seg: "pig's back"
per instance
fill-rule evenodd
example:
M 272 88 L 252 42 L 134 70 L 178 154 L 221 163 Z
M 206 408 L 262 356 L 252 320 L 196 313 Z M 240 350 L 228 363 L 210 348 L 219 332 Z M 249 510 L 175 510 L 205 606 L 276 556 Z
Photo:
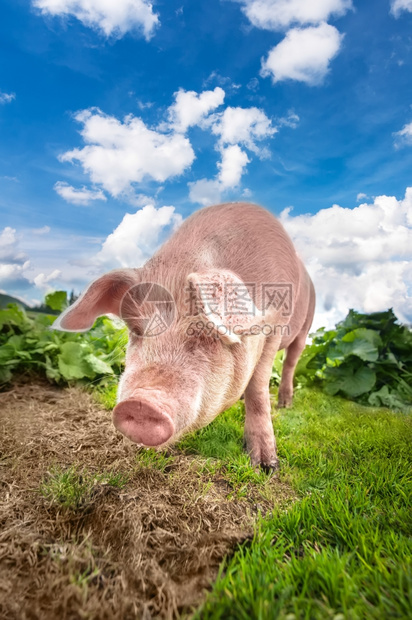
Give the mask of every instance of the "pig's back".
M 206 253 L 203 259 L 211 260 L 214 267 L 231 269 L 246 281 L 252 281 L 257 277 L 261 279 L 274 274 L 287 279 L 298 277 L 299 272 L 297 258 L 292 242 L 281 224 L 270 212 L 256 205 L 245 203 L 228 203 L 217 205 L 200 210 L 187 219 L 175 236 L 176 243 L 183 244 L 188 248 L 201 249 Z
M 175 295 L 179 293 L 183 279 L 191 272 L 217 268 L 233 270 L 246 284 L 252 283 L 256 284 L 256 302 L 260 305 L 260 292 L 262 284 L 292 283 L 293 298 L 297 296 L 302 266 L 291 240 L 281 224 L 271 213 L 259 206 L 247 203 L 226 203 L 201 209 L 185 220 L 179 229 L 162 247 L 148 264 L 161 271 L 161 279 L 165 286 L 169 283 Z

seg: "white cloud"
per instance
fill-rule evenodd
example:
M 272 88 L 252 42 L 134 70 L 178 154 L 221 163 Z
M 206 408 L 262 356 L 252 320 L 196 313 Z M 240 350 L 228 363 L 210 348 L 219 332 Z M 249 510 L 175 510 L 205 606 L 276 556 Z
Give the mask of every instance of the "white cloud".
M 106 201 L 107 199 L 103 191 L 99 189 L 91 190 L 84 187 L 81 189 L 77 189 L 65 182 L 58 181 L 54 186 L 55 191 L 65 200 L 68 202 L 79 205 L 88 205 L 91 201 L 100 200 Z
M 318 24 L 327 20 L 330 16 L 338 17 L 344 14 L 348 10 L 352 8 L 352 0 L 236 0 L 245 6 L 242 9 L 252 24 L 258 28 L 278 31 L 285 30 L 292 25 Z M 402 0 L 406 2 L 409 0 Z
M 228 107 L 222 112 L 211 116 L 212 132 L 220 137 L 220 143 L 224 145 L 242 144 L 255 153 L 259 152 L 256 142 L 272 137 L 278 130 L 272 125 L 271 121 L 261 109 L 254 107 L 249 108 L 233 107 Z
M 366 199 L 367 199 L 367 194 L 360 192 L 362 193 L 358 193 L 356 199 L 357 202 L 360 202 Z
M 14 100 L 16 96 L 15 93 L 5 93 L 0 91 L 0 104 L 5 104 L 9 103 Z
M 267 58 L 262 60 L 261 77 L 271 76 L 274 83 L 288 79 L 300 81 L 310 85 L 320 84 L 328 71 L 330 62 L 339 51 L 343 37 L 338 30 L 325 22 L 331 17 L 340 17 L 353 7 L 351 0 L 233 0 L 243 5 L 243 11 L 253 25 L 258 28 L 276 31 L 286 31 L 285 38 L 277 45 L 271 49 Z M 253 82 L 252 88 L 256 88 L 257 82 Z M 406 2 L 412 0 L 396 0 Z
M 34 277 L 33 281 L 36 286 L 41 289 L 45 291 L 49 290 L 53 288 L 50 283 L 57 280 L 61 275 L 61 271 L 58 269 L 54 269 L 51 273 L 47 275 L 44 273 L 40 273 Z
M 321 83 L 329 70 L 329 64 L 339 51 L 343 37 L 336 28 L 326 23 L 322 23 L 318 26 L 301 29 L 297 28 L 290 30 L 282 41 L 270 51 L 267 59 L 262 61 L 261 76 L 266 77 L 271 76 L 274 83 L 289 79 L 300 81 L 310 85 L 316 85 Z
M 188 139 L 181 134 L 162 133 L 148 128 L 141 119 L 130 115 L 125 118 L 123 123 L 113 116 L 106 115 L 97 108 L 81 111 L 75 116 L 76 120 L 84 125 L 80 134 L 87 145 L 81 149 L 77 148 L 67 152 L 59 157 L 60 161 L 79 162 L 94 184 L 99 184 L 113 196 L 118 196 L 124 192 L 130 192 L 132 184 L 148 178 L 160 182 L 181 174 L 191 165 L 195 157 L 192 147 Z
M 404 144 L 412 144 L 412 122 L 409 122 L 411 123 L 405 125 L 402 129 L 394 134 L 395 138 L 395 145 L 396 147 L 400 146 Z
M 0 286 L 8 288 L 12 287 L 27 288 L 30 284 L 26 276 L 26 273 L 30 266 L 30 262 L 26 253 L 21 250 L 19 246 L 21 238 L 17 233 L 16 229 L 9 227 L 5 227 L 0 233 Z
M 225 96 L 224 89 L 217 87 L 213 90 L 205 91 L 199 94 L 194 91 L 185 91 L 181 88 L 175 95 L 175 102 L 168 108 L 168 116 L 170 125 L 173 130 L 177 132 L 183 133 L 190 127 L 200 124 L 202 120 L 218 107 L 223 104 Z
M 267 150 L 259 147 L 257 143 L 273 136 L 278 130 L 273 126 L 271 121 L 262 110 L 255 107 L 248 108 L 228 107 L 222 112 L 211 115 L 205 122 L 211 127 L 213 133 L 219 137 L 217 148 L 221 155 L 221 161 L 217 163 L 218 173 L 214 179 L 201 179 L 195 182 L 189 183 L 189 196 L 191 201 L 204 206 L 219 202 L 225 191 L 238 187 L 242 176 L 250 160 L 247 154 L 240 145 L 261 157 L 267 156 Z
M 31 229 L 32 234 L 37 235 L 44 235 L 49 233 L 51 229 L 48 225 L 46 225 L 40 228 Z
M 0 233 L 0 259 L 3 263 L 18 264 L 24 263 L 27 259 L 27 255 L 19 249 L 19 239 L 16 233 L 16 229 L 9 227 L 5 227 Z
M 92 263 L 106 269 L 117 267 L 139 267 L 151 256 L 164 239 L 166 235 L 179 226 L 182 220 L 181 215 L 176 213 L 174 206 L 164 206 L 157 209 L 152 205 L 147 205 L 140 210 L 132 214 L 126 213 L 121 222 L 113 232 L 106 239 L 102 245 L 101 249 L 92 259 Z
M 227 147 L 222 150 L 222 161 L 218 163 L 219 172 L 218 177 L 222 189 L 233 188 L 239 185 L 244 169 L 249 161 L 250 161 L 246 153 L 236 144 Z
M 222 195 L 226 190 L 238 187 L 243 173 L 246 166 L 249 161 L 247 154 L 237 145 L 232 145 L 221 149 L 222 159 L 218 164 L 219 171 L 214 179 L 201 179 L 195 182 L 189 183 L 189 197 L 192 202 L 205 206 L 220 202 Z
M 401 12 L 404 11 L 412 12 L 412 0 L 392 0 L 391 3 L 391 10 L 392 14 L 396 17 L 398 17 Z
M 207 206 L 218 203 L 220 203 L 223 190 L 222 186 L 218 179 L 210 179 L 202 178 L 195 182 L 189 182 L 189 198 L 192 203 L 199 204 L 203 206 Z
M 9 285 L 9 291 L 14 293 L 23 288 L 31 290 L 31 298 L 43 299 L 45 289 L 65 290 L 74 289 L 78 292 L 91 280 L 99 275 L 102 271 L 93 263 L 92 258 L 98 251 L 101 246 L 103 239 L 89 236 L 85 234 L 75 234 L 69 229 L 63 229 L 53 228 L 53 234 L 40 235 L 33 235 L 31 229 L 21 229 L 20 234 L 21 240 L 20 245 L 30 258 L 30 263 L 24 272 L 25 283 L 16 284 L 14 289 Z
M 250 81 L 246 84 L 246 88 L 254 92 L 258 91 L 260 86 L 259 84 L 259 80 L 255 77 L 254 77 L 250 79 Z
M 207 78 L 203 80 L 202 84 L 203 88 L 207 87 L 214 83 L 223 88 L 224 86 L 226 93 L 233 94 L 241 88 L 241 84 L 234 83 L 231 78 L 226 76 L 222 76 L 219 72 L 214 70 L 210 74 Z
M 285 126 L 293 129 L 297 128 L 298 125 L 300 121 L 300 117 L 292 110 L 288 112 L 287 116 L 283 117 L 277 119 L 277 125 L 280 126 Z
M 9 227 L 0 232 L 0 286 L 10 294 L 18 297 L 19 291 L 31 289 L 32 296 L 38 296 L 37 302 L 42 299 L 45 289 L 49 289 L 51 281 L 66 289 L 65 276 L 77 282 L 91 279 L 88 275 L 90 264 L 80 269 L 69 264 L 77 255 L 85 250 L 90 243 L 90 239 L 85 236 L 76 239 L 69 231 L 55 231 L 49 236 L 50 226 L 45 226 L 38 229 L 31 229 L 27 228 L 17 231 Z M 94 246 L 92 251 L 96 251 Z
M 378 196 L 372 204 L 362 204 L 353 209 L 345 208 L 336 205 L 312 215 L 291 216 L 288 209 L 282 212 L 280 219 L 289 233 L 314 280 L 317 296 L 316 328 L 322 324 L 330 327 L 343 318 L 350 308 L 366 312 L 380 311 L 392 307 L 401 320 L 412 322 L 412 188 L 408 188 L 404 199 L 399 201 L 394 197 Z
M 143 101 L 138 99 L 136 102 L 140 110 L 150 109 L 154 106 L 153 102 L 147 101 L 149 102 L 143 102 Z M 132 96 L 134 95 L 134 92 L 130 92 L 129 95 Z
M 0 263 L 0 285 L 8 289 L 16 287 L 23 288 L 27 288 L 31 285 L 25 274 L 26 270 L 29 268 L 31 262 L 27 261 L 25 263 L 21 264 Z
M 158 15 L 154 13 L 152 4 L 147 0 L 32 0 L 33 6 L 46 15 L 67 17 L 72 16 L 76 18 L 86 26 L 98 31 L 107 37 L 114 36 L 119 38 L 128 32 L 135 31 L 142 32 L 146 39 L 150 39 L 153 34 L 155 28 L 159 22 Z
M 173 206 L 163 206 L 157 209 L 152 205 L 148 205 L 134 213 L 126 213 L 119 224 L 105 239 L 88 236 L 84 234 L 74 234 L 70 230 L 54 229 L 52 235 L 34 235 L 31 229 L 22 229 L 17 233 L 13 228 L 13 234 L 10 238 L 15 247 L 15 254 L 19 249 L 16 245 L 18 240 L 21 255 L 30 258 L 21 264 L 0 260 L 0 288 L 6 290 L 8 294 L 18 295 L 19 291 L 30 290 L 29 299 L 39 302 L 47 290 L 69 290 L 74 289 L 77 293 L 84 289 L 89 282 L 108 270 L 118 267 L 139 267 L 153 254 L 171 232 L 179 226 L 182 219 Z M 0 239 L 6 237 L 0 233 Z
M 127 196 L 127 200 L 128 204 L 137 208 L 143 207 L 149 204 L 154 205 L 156 202 L 155 198 L 146 195 L 141 193 L 134 193 Z M 164 187 L 160 186 L 157 191 L 156 194 L 160 192 Z
M 209 203 L 212 194 L 217 200 L 225 189 L 236 187 L 249 160 L 245 148 L 262 158 L 269 156 L 268 150 L 257 144 L 275 135 L 278 129 L 260 108 L 229 107 L 220 112 L 213 112 L 224 103 L 225 93 L 221 87 L 199 93 L 180 90 L 176 93 L 174 102 L 166 111 L 166 119 L 154 129 L 146 126 L 142 119 L 129 115 L 122 121 L 95 108 L 84 110 L 76 114 L 75 119 L 82 124 L 81 135 L 86 146 L 68 151 L 58 157 L 61 162 L 80 163 L 94 185 L 101 187 L 115 197 L 126 197 L 131 205 L 142 206 L 153 200 L 142 194 L 135 194 L 135 184 L 153 181 L 159 183 L 184 173 L 193 163 L 195 154 L 189 138 L 184 135 L 188 128 L 196 125 L 211 132 L 218 137 L 216 148 L 223 158 L 218 164 L 219 172 L 214 180 L 202 179 L 190 185 L 191 199 L 202 204 Z M 89 200 L 106 199 L 100 189 L 76 189 L 65 183 L 57 182 L 54 189 L 66 200 L 85 205 Z M 296 126 L 299 119 L 296 114 L 290 112 L 287 117 L 279 120 L 279 125 Z

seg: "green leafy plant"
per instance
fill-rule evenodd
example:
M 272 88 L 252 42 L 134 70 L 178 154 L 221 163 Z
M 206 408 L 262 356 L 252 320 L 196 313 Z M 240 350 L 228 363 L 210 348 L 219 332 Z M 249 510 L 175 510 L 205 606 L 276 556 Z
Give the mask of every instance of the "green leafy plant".
M 68 304 L 67 295 L 66 291 L 57 291 L 50 293 L 45 296 L 45 305 L 53 310 L 61 312 L 66 308 Z
M 339 394 L 367 405 L 376 406 L 384 406 L 405 411 L 412 409 L 412 332 L 409 327 L 399 324 L 395 315 L 391 309 L 385 312 L 362 314 L 351 310 L 344 321 L 340 322 L 333 331 L 321 329 L 311 335 L 313 340 L 305 349 L 296 369 L 297 380 L 320 384 L 325 392 L 330 395 Z
M 86 333 L 81 334 L 60 332 L 52 329 L 52 325 L 56 317 L 48 314 L 27 311 L 15 304 L 9 304 L 6 309 L 0 310 L 0 385 L 9 382 L 15 374 L 33 371 L 43 374 L 52 382 L 58 383 L 76 381 L 102 381 L 120 374 L 124 365 L 124 352 L 127 341 L 127 330 L 106 317 L 98 318 L 93 328 Z M 67 305 L 67 293 L 58 291 L 47 296 L 45 302 L 49 307 L 59 311 Z

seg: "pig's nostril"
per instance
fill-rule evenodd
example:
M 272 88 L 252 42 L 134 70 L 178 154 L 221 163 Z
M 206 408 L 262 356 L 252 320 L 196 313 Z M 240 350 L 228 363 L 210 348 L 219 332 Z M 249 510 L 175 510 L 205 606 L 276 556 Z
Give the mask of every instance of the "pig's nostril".
M 135 443 L 142 444 L 146 446 L 158 446 L 166 442 L 174 433 L 174 425 L 171 417 L 167 414 L 149 403 L 134 399 L 130 399 L 121 402 L 113 409 L 113 422 L 116 428 Z

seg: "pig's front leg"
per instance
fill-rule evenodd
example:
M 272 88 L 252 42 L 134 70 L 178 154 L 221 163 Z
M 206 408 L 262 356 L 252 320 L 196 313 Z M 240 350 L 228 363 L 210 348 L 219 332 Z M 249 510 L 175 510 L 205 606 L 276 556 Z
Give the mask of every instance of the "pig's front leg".
M 279 468 L 276 447 L 276 442 L 272 424 L 269 385 L 273 361 L 278 349 L 280 339 L 276 335 L 267 339 L 260 359 L 245 392 L 245 406 L 246 410 L 245 423 L 245 446 L 254 466 L 260 465 L 265 471 L 274 471 Z

